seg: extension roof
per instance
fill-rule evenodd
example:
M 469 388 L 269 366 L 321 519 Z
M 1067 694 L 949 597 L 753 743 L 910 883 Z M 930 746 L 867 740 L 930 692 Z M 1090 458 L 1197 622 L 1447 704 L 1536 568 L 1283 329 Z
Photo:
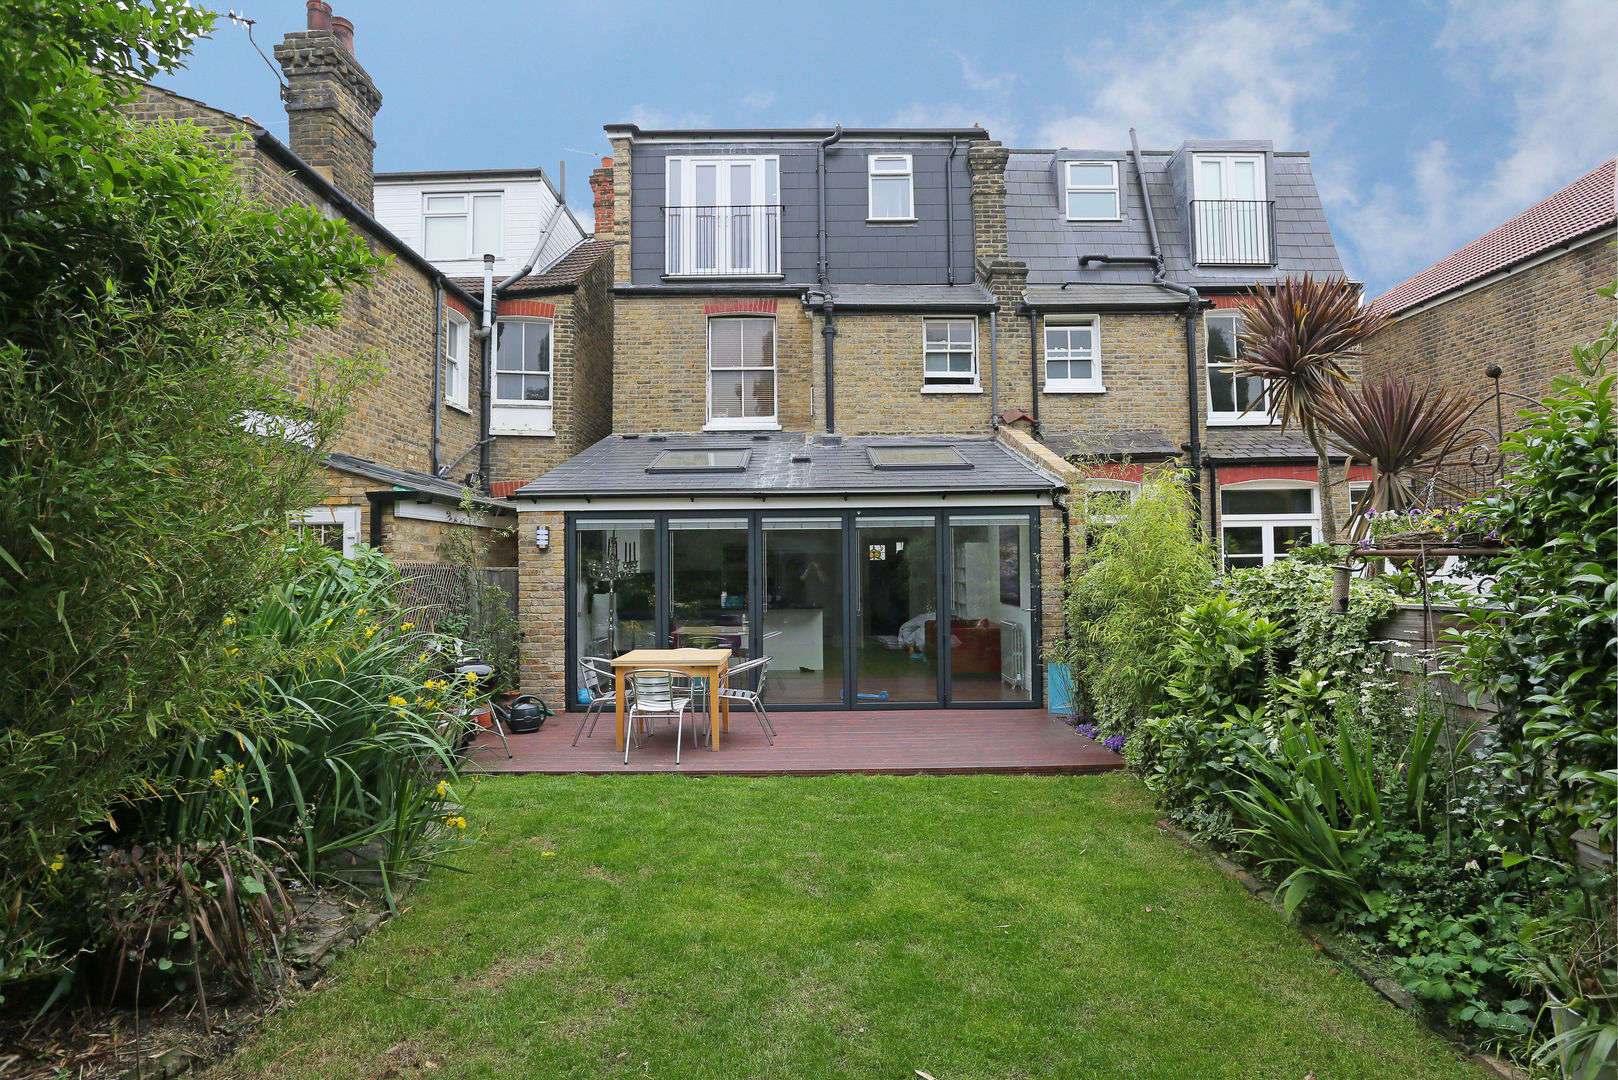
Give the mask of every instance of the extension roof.
M 515 492 L 511 498 L 584 497 L 598 499 L 679 496 L 736 497 L 823 495 L 1047 492 L 1063 490 L 1062 481 L 1023 460 L 993 438 L 809 436 L 790 432 L 765 435 L 729 434 L 610 435 Z M 906 447 L 952 447 L 970 467 L 952 468 L 879 468 L 874 466 L 868 450 Z M 749 450 L 744 468 L 712 471 L 648 471 L 666 450 Z
M 371 460 L 344 453 L 333 452 L 326 455 L 324 463 L 331 468 L 390 486 L 393 490 L 421 495 L 433 501 L 457 503 L 469 495 L 473 504 L 484 510 L 502 513 L 510 511 L 509 504 L 482 496 L 449 480 L 422 473 L 390 467 Z
M 1597 231 L 1613 227 L 1618 218 L 1615 208 L 1615 180 L 1618 176 L 1618 157 L 1609 160 L 1526 211 L 1388 291 L 1370 304 L 1373 309 L 1393 316 Z
M 610 239 L 584 240 L 573 248 L 554 265 L 543 273 L 533 273 L 517 281 L 500 295 L 504 297 L 516 297 L 532 293 L 564 290 L 576 286 L 585 273 L 598 261 L 611 252 L 612 243 Z M 475 297 L 482 299 L 483 278 L 462 276 L 451 280 Z M 496 274 L 496 282 L 503 276 Z

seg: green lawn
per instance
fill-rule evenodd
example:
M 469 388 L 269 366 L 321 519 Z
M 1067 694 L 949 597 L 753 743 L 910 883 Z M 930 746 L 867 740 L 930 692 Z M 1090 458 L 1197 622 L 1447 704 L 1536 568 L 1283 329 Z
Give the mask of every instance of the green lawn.
M 1161 1077 L 1392 1080 L 1481 1076 L 1453 1050 L 1304 943 L 1278 916 L 1157 829 L 1147 793 L 1127 776 L 1098 777 L 504 778 L 483 782 L 468 816 L 488 837 L 461 860 L 471 876 L 441 873 L 412 895 L 407 912 L 339 963 L 328 986 L 276 1016 L 220 1077 L 761 1078 L 914 1078 L 919 1069 L 940 1080 Z

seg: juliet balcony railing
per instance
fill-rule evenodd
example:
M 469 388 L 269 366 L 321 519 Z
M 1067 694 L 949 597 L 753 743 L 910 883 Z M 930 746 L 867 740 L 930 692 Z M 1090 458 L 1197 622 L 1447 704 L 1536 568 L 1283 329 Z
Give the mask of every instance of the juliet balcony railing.
M 703 276 L 775 276 L 781 273 L 780 250 L 780 227 L 782 207 L 778 205 L 745 205 L 741 206 L 664 206 L 665 228 L 665 277 Z
M 1193 200 L 1190 204 L 1193 227 L 1194 261 L 1200 265 L 1231 266 L 1274 265 L 1274 202 L 1262 200 Z

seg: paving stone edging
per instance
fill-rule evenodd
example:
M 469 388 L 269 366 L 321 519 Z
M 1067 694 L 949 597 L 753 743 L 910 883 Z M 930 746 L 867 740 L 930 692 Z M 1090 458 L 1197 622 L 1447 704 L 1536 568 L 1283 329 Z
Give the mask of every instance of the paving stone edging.
M 1396 981 L 1366 966 L 1334 934 L 1316 926 L 1300 925 L 1300 933 L 1319 950 L 1356 974 L 1386 1000 L 1415 1017 L 1421 1024 L 1463 1050 L 1472 1062 L 1504 1080 L 1532 1080 L 1530 1075 L 1504 1060 L 1478 1050 L 1459 1034 L 1437 1020 L 1407 991 Z M 1223 874 L 1244 886 L 1254 897 L 1285 917 L 1284 907 L 1277 899 L 1271 885 L 1165 819 L 1155 822 L 1161 831 L 1175 838 L 1208 861 Z

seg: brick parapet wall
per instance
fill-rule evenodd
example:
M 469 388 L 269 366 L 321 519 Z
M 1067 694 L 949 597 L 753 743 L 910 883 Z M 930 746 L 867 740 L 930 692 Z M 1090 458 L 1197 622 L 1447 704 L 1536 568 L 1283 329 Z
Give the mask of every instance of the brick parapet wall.
M 631 172 L 632 144 L 630 138 L 619 136 L 609 140 L 613 150 L 612 179 L 613 203 L 613 219 L 610 234 L 613 244 L 613 268 L 612 279 L 614 283 L 628 283 L 631 279 L 630 227 L 631 221 Z

